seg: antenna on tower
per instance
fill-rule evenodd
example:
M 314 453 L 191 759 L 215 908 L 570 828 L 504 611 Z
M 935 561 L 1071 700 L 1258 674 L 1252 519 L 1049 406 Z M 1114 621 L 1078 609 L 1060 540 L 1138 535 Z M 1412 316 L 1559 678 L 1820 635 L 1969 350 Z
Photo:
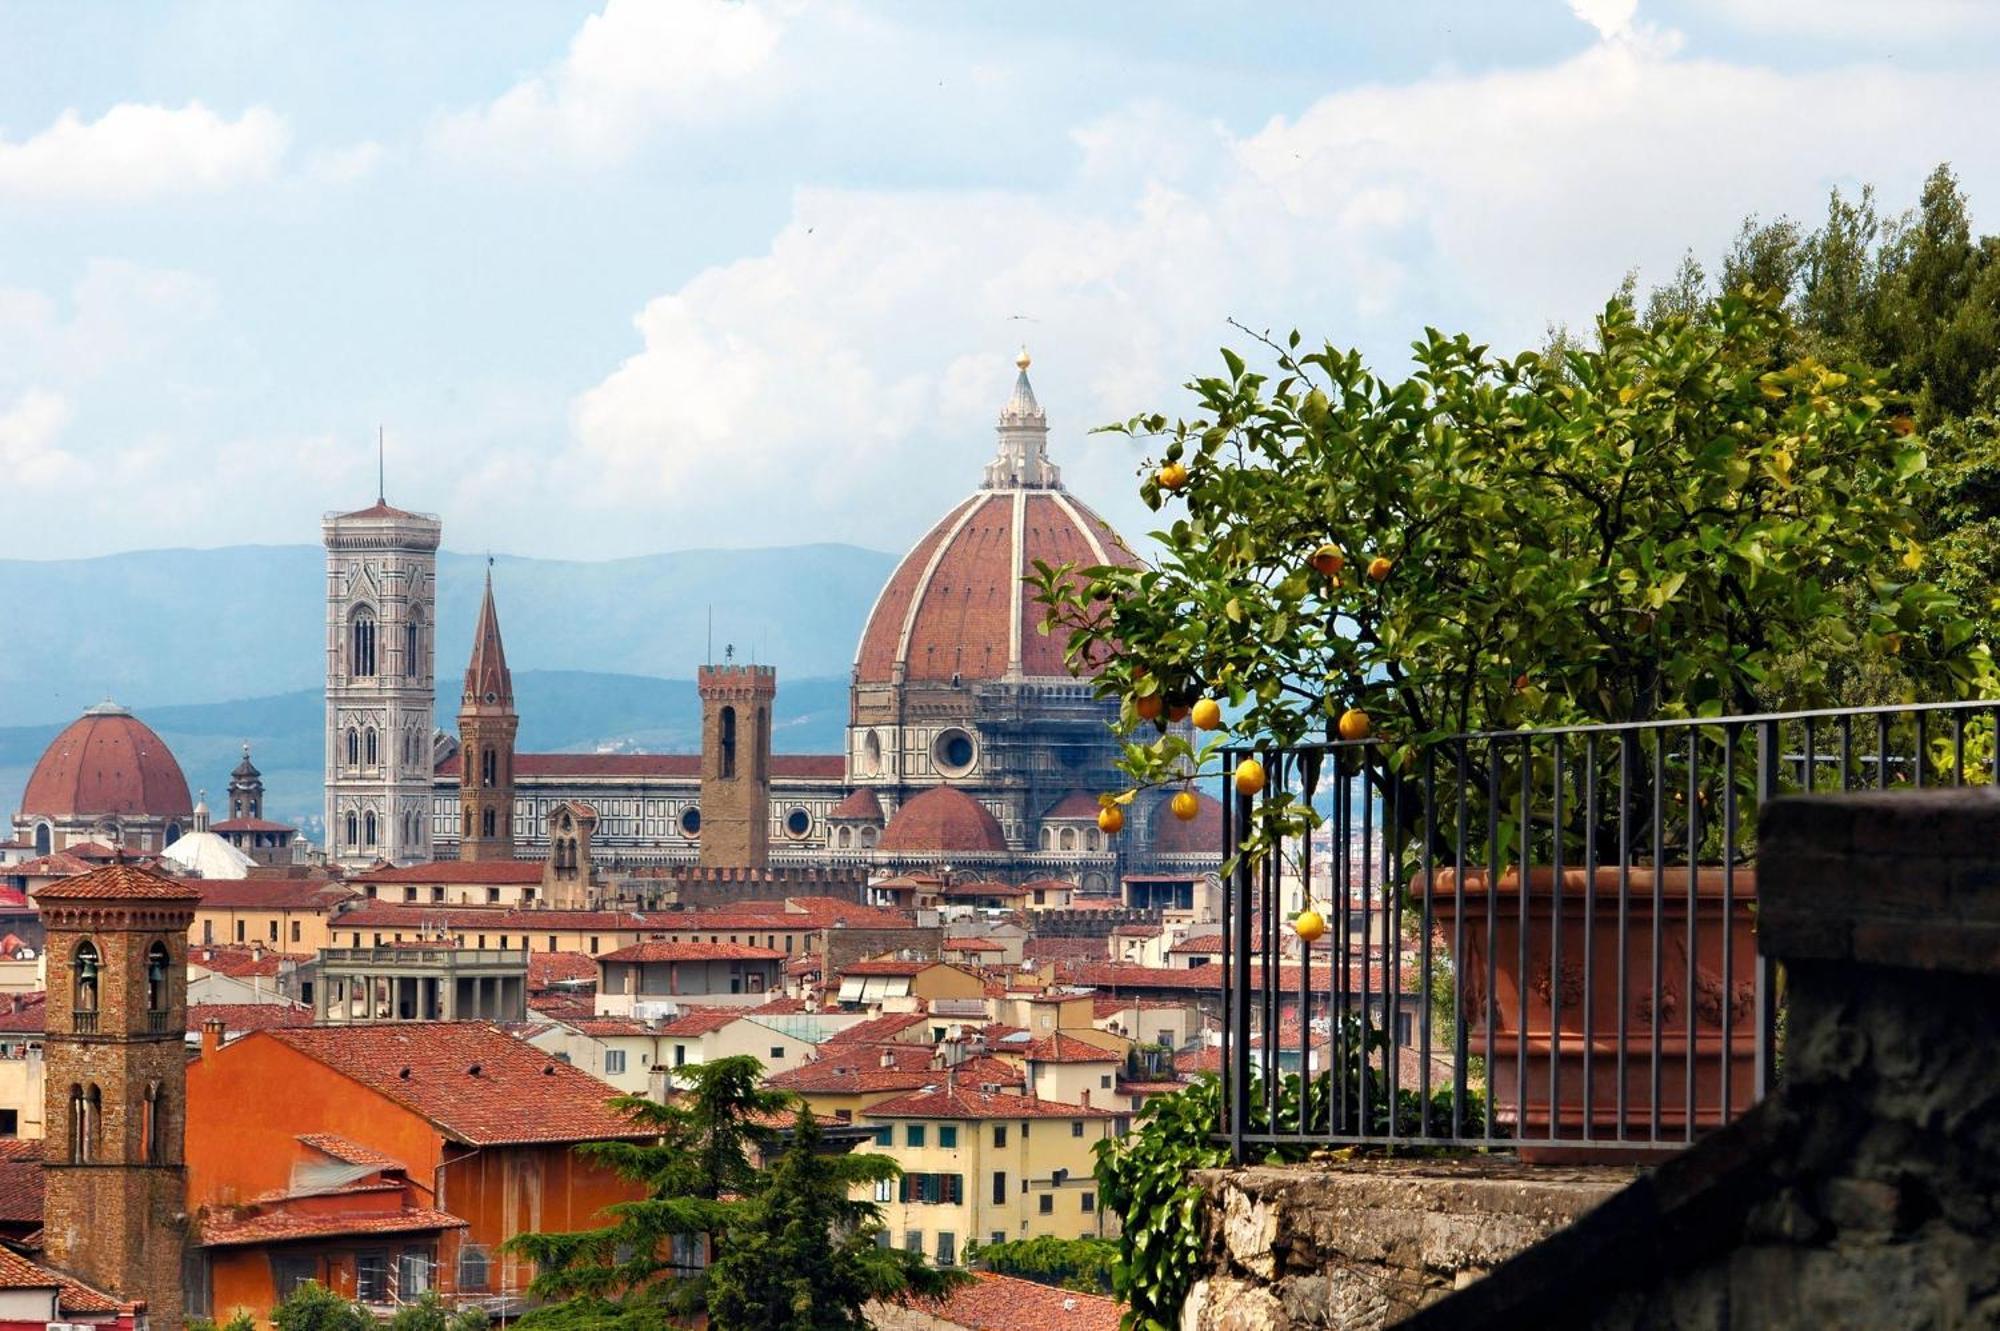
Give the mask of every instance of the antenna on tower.
M 385 461 L 385 434 L 384 427 L 378 423 L 378 503 L 386 504 Z
M 714 665 L 713 650 L 713 610 L 712 603 L 707 606 L 707 636 L 705 660 L 708 665 Z

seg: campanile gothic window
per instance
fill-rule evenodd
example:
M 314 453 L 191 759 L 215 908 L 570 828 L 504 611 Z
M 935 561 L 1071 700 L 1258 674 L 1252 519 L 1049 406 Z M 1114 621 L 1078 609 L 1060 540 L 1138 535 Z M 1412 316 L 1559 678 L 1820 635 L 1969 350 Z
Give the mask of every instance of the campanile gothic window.
M 167 1013 L 169 994 L 168 975 L 170 960 L 165 944 L 154 942 L 148 950 L 146 972 L 147 1013 L 163 1015 Z M 153 1025 L 157 1027 L 162 1024 L 156 1021 Z
M 736 774 L 736 713 L 734 707 L 726 706 L 720 710 L 719 720 L 720 776 L 724 778 L 733 778 Z
M 365 747 L 366 763 L 371 766 L 378 764 L 378 740 L 376 730 L 371 726 L 365 731 Z
M 373 847 L 377 844 L 377 827 L 375 814 L 371 811 L 367 811 L 363 816 L 364 846 Z
M 372 677 L 376 675 L 376 625 L 372 611 L 365 607 L 360 607 L 354 612 L 350 632 L 350 672 L 357 677 Z
M 497 751 L 489 747 L 482 750 L 481 759 L 481 784 L 489 788 L 497 784 Z

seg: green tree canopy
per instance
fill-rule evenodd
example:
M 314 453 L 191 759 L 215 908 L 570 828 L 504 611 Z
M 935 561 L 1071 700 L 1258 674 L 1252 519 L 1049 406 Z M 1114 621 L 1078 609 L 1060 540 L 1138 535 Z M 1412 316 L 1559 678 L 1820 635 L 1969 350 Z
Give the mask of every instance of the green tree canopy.
M 1922 570 L 1927 458 L 1901 403 L 1866 366 L 1771 356 L 1792 341 L 1788 312 L 1771 295 L 1733 294 L 1648 325 L 1617 300 L 1599 318 L 1594 345 L 1571 344 L 1559 365 L 1534 352 L 1502 360 L 1465 337 L 1430 332 L 1415 346 L 1416 374 L 1398 383 L 1370 375 L 1355 352 L 1270 345 L 1268 372 L 1225 349 L 1225 374 L 1195 380 L 1196 415 L 1138 417 L 1123 427 L 1189 470 L 1178 494 L 1145 481 L 1145 500 L 1174 515 L 1152 566 L 1038 570 L 1048 630 L 1065 634 L 1073 664 L 1103 663 L 1099 689 L 1128 699 L 1123 724 L 1138 729 L 1132 699 L 1218 695 L 1244 709 L 1241 731 L 1285 744 L 1329 734 L 1345 708 L 1363 707 L 1396 744 L 1485 728 L 1756 710 L 1765 700 L 1768 670 L 1812 641 L 1891 654 L 1944 687 L 1973 688 L 1992 668 L 1977 625 Z M 1195 757 L 1176 734 L 1157 734 L 1128 746 L 1127 766 L 1139 781 L 1170 781 Z M 1332 577 L 1314 567 L 1314 554 L 1330 544 L 1345 562 Z M 1839 593 L 1862 588 L 1861 614 Z M 1823 687 L 1806 665 L 1797 685 Z
M 869 1300 L 941 1295 L 966 1278 L 961 1272 L 928 1267 L 920 1256 L 884 1244 L 879 1208 L 871 1201 L 854 1199 L 853 1190 L 896 1177 L 900 1172 L 888 1156 L 827 1154 L 818 1124 L 809 1110 L 800 1111 L 791 1141 L 769 1174 L 767 1185 L 728 1231 L 711 1274 L 708 1314 L 718 1331 L 861 1331 L 869 1325 L 861 1310 Z

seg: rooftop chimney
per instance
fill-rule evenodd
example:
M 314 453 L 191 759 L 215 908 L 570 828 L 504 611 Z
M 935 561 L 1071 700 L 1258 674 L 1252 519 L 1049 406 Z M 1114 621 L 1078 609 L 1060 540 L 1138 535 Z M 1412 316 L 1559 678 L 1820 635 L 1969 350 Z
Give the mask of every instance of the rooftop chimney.
M 201 1027 L 201 1056 L 206 1058 L 216 1054 L 222 1046 L 226 1027 L 225 1022 L 219 1018 L 208 1018 L 203 1021 Z

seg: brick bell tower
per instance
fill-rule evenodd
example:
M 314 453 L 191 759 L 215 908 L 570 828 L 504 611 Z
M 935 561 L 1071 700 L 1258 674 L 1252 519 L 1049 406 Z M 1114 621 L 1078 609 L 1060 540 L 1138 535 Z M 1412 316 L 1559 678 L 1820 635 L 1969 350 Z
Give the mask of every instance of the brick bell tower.
M 121 862 L 46 886 L 34 895 L 46 930 L 47 991 L 45 1053 L 45 1252 L 50 1265 L 127 1300 L 144 1301 L 151 1326 L 178 1328 L 183 1324 L 183 1258 L 187 1235 L 184 1153 L 187 937 L 200 892 L 185 883 Z
M 770 834 L 769 783 L 772 710 L 776 692 L 775 667 L 727 663 L 700 667 L 697 683 L 702 703 L 702 744 L 700 804 L 700 866 L 714 867 L 762 869 L 768 867 Z
M 514 860 L 515 854 L 514 808 L 515 804 L 514 756 L 518 717 L 495 608 L 489 560 L 484 596 L 467 669 L 458 720 L 461 746 L 460 804 L 461 818 L 460 860 L 468 861 Z

